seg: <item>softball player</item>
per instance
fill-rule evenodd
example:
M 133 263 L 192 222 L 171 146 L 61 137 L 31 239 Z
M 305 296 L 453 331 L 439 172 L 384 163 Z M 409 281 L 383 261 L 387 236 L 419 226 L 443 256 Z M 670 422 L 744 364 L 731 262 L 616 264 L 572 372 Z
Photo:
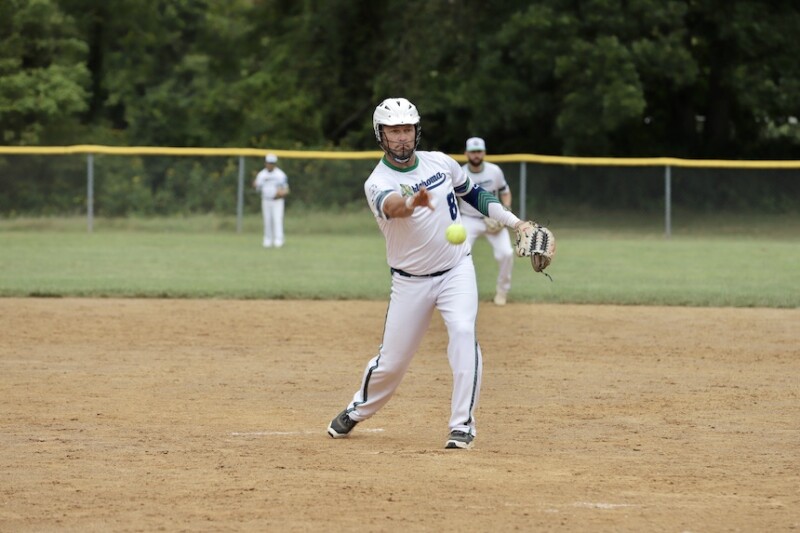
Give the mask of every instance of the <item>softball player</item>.
M 459 204 L 463 217 L 463 224 L 467 231 L 467 239 L 471 248 L 479 236 L 485 236 L 493 250 L 493 256 L 499 268 L 496 284 L 496 293 L 494 299 L 494 303 L 501 306 L 507 303 L 507 294 L 510 290 L 514 256 L 510 238 L 506 229 L 485 216 L 472 206 L 460 199 Z M 486 148 L 484 139 L 477 137 L 467 139 L 465 153 L 469 162 L 462 167 L 475 185 L 479 186 L 497 196 L 505 207 L 510 208 L 512 200 L 511 192 L 500 166 L 484 161 Z
M 284 171 L 276 166 L 278 159 L 275 154 L 266 154 L 265 159 L 265 168 L 258 173 L 253 183 L 253 187 L 260 192 L 262 199 L 262 211 L 264 228 L 263 239 L 263 247 L 268 248 L 274 246 L 280 248 L 284 243 L 284 231 L 283 227 L 284 211 L 284 199 L 289 193 L 288 178 Z
M 421 135 L 420 117 L 415 106 L 405 98 L 390 98 L 378 105 L 373 116 L 374 135 L 385 154 L 364 185 L 367 201 L 385 238 L 387 262 L 391 272 L 391 293 L 379 352 L 366 365 L 360 386 L 348 406 L 331 421 L 327 431 L 332 438 L 347 437 L 356 424 L 373 416 L 391 397 L 400 383 L 428 327 L 435 309 L 441 313 L 449 336 L 447 354 L 453 377 L 449 434 L 444 448 L 469 448 L 476 434 L 475 411 L 479 397 L 482 369 L 482 355 L 475 331 L 478 306 L 476 277 L 468 242 L 453 246 L 445 239 L 445 231 L 450 224 L 462 222 L 457 201 L 459 197 L 505 226 L 515 226 L 521 223 L 514 214 L 503 208 L 497 198 L 472 182 L 457 162 L 442 152 L 416 151 Z

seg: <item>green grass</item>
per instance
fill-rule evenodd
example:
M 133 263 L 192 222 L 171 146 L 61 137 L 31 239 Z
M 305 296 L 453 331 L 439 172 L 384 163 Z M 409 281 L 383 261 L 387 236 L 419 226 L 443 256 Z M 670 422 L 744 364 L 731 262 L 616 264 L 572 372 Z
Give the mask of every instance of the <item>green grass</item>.
M 0 296 L 48 296 L 330 299 L 387 299 L 389 283 L 383 240 L 368 211 L 335 214 L 314 212 L 300 213 L 298 209 L 287 213 L 287 245 L 279 250 L 260 247 L 260 218 L 254 214 L 245 217 L 242 233 L 236 233 L 234 218 L 207 216 L 185 218 L 96 220 L 93 233 L 88 233 L 85 218 L 0 220 Z M 527 259 L 516 259 L 511 302 L 596 303 L 651 305 L 800 307 L 800 223 L 795 216 L 769 217 L 682 216 L 674 225 L 672 238 L 666 240 L 658 217 L 598 214 L 550 222 L 558 240 L 558 253 L 549 271 L 554 281 L 533 272 Z M 481 298 L 488 301 L 493 296 L 496 267 L 487 242 L 479 240 L 474 251 Z

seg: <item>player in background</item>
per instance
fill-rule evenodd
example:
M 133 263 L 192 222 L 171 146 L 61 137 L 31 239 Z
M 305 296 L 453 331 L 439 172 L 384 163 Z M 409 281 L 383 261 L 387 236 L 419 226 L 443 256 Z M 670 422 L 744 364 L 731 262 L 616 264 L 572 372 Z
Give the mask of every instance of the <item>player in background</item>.
M 421 135 L 421 119 L 416 107 L 405 98 L 389 98 L 378 105 L 373 114 L 373 131 L 384 155 L 364 184 L 367 202 L 385 239 L 387 261 L 391 277 L 391 292 L 381 341 L 377 354 L 367 363 L 359 388 L 348 405 L 328 425 L 328 434 L 334 438 L 347 437 L 356 425 L 374 415 L 388 402 L 403 378 L 429 326 L 434 310 L 439 310 L 447 330 L 449 339 L 447 354 L 453 377 L 448 439 L 444 445 L 449 449 L 470 448 L 476 433 L 475 411 L 478 404 L 482 372 L 482 356 L 476 333 L 478 296 L 475 272 L 468 242 L 452 245 L 445 238 L 447 226 L 462 222 L 457 199 L 461 198 L 484 214 L 506 226 L 515 227 L 523 223 L 489 192 L 474 184 L 456 161 L 444 153 L 417 150 Z
M 507 303 L 507 295 L 510 290 L 514 256 L 510 238 L 506 228 L 460 199 L 459 206 L 462 212 L 462 222 L 467 232 L 467 240 L 471 249 L 479 236 L 485 236 L 493 250 L 493 256 L 498 265 L 499 270 L 496 282 L 495 304 L 501 306 Z M 498 197 L 504 207 L 510 208 L 512 200 L 511 191 L 499 166 L 484 160 L 486 149 L 485 141 L 478 137 L 471 137 L 466 142 L 465 155 L 469 161 L 462 167 L 474 183 Z
M 289 193 L 288 178 L 284 171 L 277 167 L 278 157 L 273 154 L 266 154 L 265 159 L 265 168 L 258 173 L 253 183 L 253 187 L 261 194 L 262 202 L 262 210 L 264 230 L 263 235 L 263 247 L 268 248 L 274 246 L 278 248 L 282 247 L 284 243 L 284 216 L 285 204 L 284 199 Z

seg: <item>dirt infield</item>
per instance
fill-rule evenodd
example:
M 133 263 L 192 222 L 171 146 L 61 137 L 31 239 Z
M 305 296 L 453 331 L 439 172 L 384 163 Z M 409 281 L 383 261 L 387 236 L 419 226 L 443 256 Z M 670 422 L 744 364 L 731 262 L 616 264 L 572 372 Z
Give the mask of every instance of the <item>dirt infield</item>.
M 377 416 L 359 425 L 349 439 L 332 441 L 324 432 L 328 422 L 352 397 L 365 363 L 377 349 L 385 311 L 385 302 L 61 299 L 0 299 L 0 410 L 0 531 L 525 531 L 800 531 L 800 310 L 655 308 L 511 304 L 501 309 L 482 302 L 478 325 L 485 366 L 476 444 L 473 450 L 444 450 L 450 391 L 444 327 L 438 315 L 396 396 Z

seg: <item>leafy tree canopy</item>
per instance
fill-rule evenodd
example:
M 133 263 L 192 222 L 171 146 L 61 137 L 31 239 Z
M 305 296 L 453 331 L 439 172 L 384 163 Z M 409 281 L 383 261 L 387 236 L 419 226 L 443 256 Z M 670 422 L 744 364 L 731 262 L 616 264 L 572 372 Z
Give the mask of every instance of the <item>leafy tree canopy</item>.
M 386 96 L 406 96 L 417 104 L 424 118 L 424 148 L 459 152 L 466 137 L 477 134 L 491 140 L 491 151 L 586 155 L 751 158 L 799 158 L 800 146 L 797 119 L 800 112 L 800 42 L 795 35 L 800 23 L 800 5 L 791 0 L 774 1 L 740 0 L 723 5 L 711 0 L 545 0 L 533 1 L 423 0 L 227 0 L 6 0 L 0 4 L 0 133 L 4 144 L 66 144 L 93 142 L 146 145 L 375 149 L 370 123 L 373 107 Z

